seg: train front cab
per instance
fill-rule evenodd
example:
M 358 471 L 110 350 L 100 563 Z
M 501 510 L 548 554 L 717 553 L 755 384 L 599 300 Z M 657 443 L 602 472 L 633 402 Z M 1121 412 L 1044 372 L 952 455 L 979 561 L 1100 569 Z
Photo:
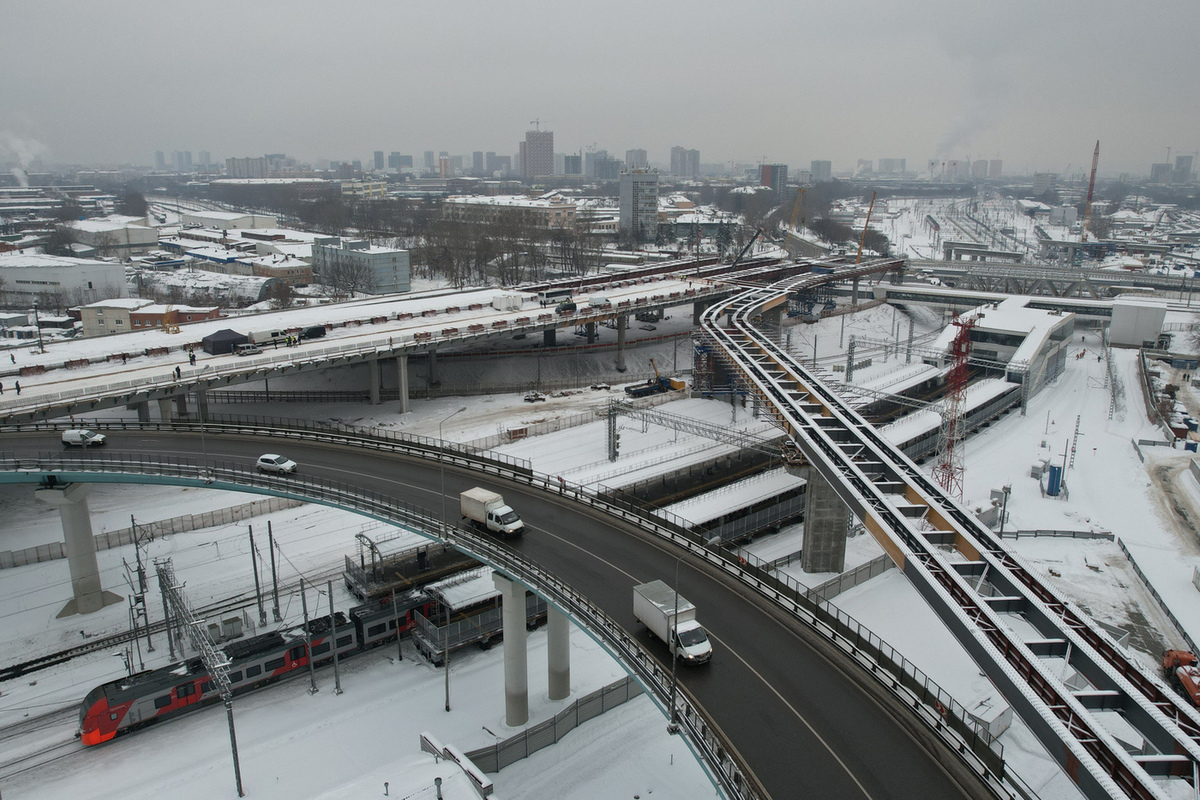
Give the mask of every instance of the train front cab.
M 107 741 L 116 735 L 121 716 L 128 707 L 115 709 L 110 708 L 105 684 L 91 690 L 86 696 L 80 710 L 80 739 L 84 745 L 94 745 Z

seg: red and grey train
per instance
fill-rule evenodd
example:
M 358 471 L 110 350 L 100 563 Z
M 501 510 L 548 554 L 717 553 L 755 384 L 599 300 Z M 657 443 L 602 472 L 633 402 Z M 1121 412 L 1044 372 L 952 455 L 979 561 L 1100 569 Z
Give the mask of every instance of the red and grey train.
M 219 700 L 219 694 L 200 658 L 194 658 L 103 684 L 88 692 L 81 707 L 79 736 L 84 745 L 100 744 L 121 734 L 192 710 L 199 706 Z M 235 695 L 304 668 L 310 663 L 307 638 L 311 636 L 311 653 L 315 665 L 332 659 L 334 646 L 329 616 L 310 620 L 306 636 L 304 625 L 287 631 L 262 634 L 221 646 L 231 663 L 227 673 Z M 417 590 L 398 602 L 395 614 L 390 599 L 351 608 L 348 622 L 343 612 L 336 612 L 338 658 L 396 639 L 398 615 L 400 635 L 412 629 L 416 610 L 428 616 L 434 600 Z

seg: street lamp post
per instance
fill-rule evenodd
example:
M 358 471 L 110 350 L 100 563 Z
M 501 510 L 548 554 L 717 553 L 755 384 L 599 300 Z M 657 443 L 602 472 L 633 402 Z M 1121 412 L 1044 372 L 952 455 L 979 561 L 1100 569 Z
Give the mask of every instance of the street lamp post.
M 445 455 L 443 435 L 443 426 L 446 421 L 458 414 L 466 410 L 465 406 L 458 409 L 440 421 L 438 428 L 439 450 L 440 482 L 441 504 L 441 524 L 443 536 L 445 535 L 446 519 L 444 469 Z
M 1002 487 L 1004 497 L 1001 514 L 999 534 L 1002 539 L 1003 537 L 1007 505 L 1008 499 L 1011 492 L 1011 484 Z
M 675 573 L 674 589 L 674 615 L 672 619 L 671 634 L 671 641 L 668 650 L 671 657 L 671 683 L 669 724 L 667 729 L 670 734 L 676 734 L 679 730 L 676 702 L 677 693 L 678 627 L 679 595 L 679 569 L 682 556 L 677 557 Z
M 441 420 L 438 427 L 441 507 L 441 530 L 443 541 L 446 541 L 446 514 L 444 470 L 445 455 L 443 435 L 443 424 L 454 416 L 466 410 L 465 405 Z M 450 628 L 449 607 L 444 597 L 442 602 L 445 606 L 445 621 L 443 657 L 445 676 L 445 711 L 450 712 Z
M 45 354 L 42 334 L 40 326 L 38 302 L 35 300 L 33 303 L 33 309 L 35 317 L 35 327 L 37 331 L 39 350 L 40 353 Z

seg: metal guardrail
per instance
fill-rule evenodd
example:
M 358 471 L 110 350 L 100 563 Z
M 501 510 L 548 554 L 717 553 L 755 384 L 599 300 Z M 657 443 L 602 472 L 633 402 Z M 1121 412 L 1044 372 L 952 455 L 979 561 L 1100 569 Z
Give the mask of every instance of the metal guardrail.
M 769 564 L 748 553 L 713 549 L 704 537 L 690 530 L 690 523 L 663 510 L 653 514 L 633 504 L 602 498 L 589 489 L 534 472 L 529 466 L 458 450 L 458 445 L 437 446 L 438 440 L 390 434 L 380 436 L 345 426 L 316 426 L 304 421 L 291 420 L 295 427 L 264 428 L 261 422 L 248 423 L 244 418 L 206 424 L 206 430 L 219 423 L 223 430 L 240 434 L 299 438 L 341 444 L 370 446 L 428 460 L 438 459 L 568 497 L 669 540 L 752 589 L 830 641 L 914 711 L 915 718 L 945 739 L 983 781 L 998 791 L 1004 775 L 1003 746 L 983 730 L 950 695 L 883 640 L 847 614 L 809 595 L 809 590 L 788 577 L 775 574 Z M 282 495 L 311 498 L 291 491 L 301 485 L 320 484 L 315 499 L 339 503 L 374 517 L 427 530 L 442 530 L 438 521 L 414 507 L 402 516 L 373 494 L 362 498 L 355 488 L 296 476 L 285 479 L 263 477 L 236 467 L 214 464 L 207 468 L 210 480 L 237 477 L 235 489 L 267 488 Z M 101 456 L 69 462 L 80 473 L 102 466 L 178 479 L 196 479 L 206 468 L 192 460 L 105 459 Z M 95 426 L 126 429 L 174 430 L 182 427 L 198 431 L 198 424 L 122 423 Z M 713 727 L 694 709 L 696 733 L 715 736 Z M 0 456 L 0 472 L 31 468 L 9 457 Z M 40 423 L 9 427 L 1 430 L 33 430 L 62 429 L 62 425 Z M 70 460 L 43 453 L 44 463 L 63 465 Z M 729 756 L 728 743 L 714 739 L 714 751 Z M 470 537 L 471 548 L 460 542 L 468 553 L 489 543 Z M 562 584 L 563 608 L 572 608 L 565 598 L 579 596 Z M 591 616 L 604 614 L 582 597 Z M 719 771 L 735 768 L 732 761 Z
M 1005 539 L 1038 538 L 1100 539 L 1114 540 L 1114 533 L 1106 531 L 1069 530 L 1049 530 L 1037 529 L 1035 530 L 1026 530 L 1008 531 L 997 534 L 1001 538 Z

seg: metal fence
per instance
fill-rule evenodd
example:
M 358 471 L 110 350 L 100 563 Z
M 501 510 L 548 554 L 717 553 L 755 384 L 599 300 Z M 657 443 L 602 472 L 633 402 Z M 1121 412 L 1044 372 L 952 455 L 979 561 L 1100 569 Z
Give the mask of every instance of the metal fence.
M 1200 652 L 1200 649 L 1189 635 L 1186 629 L 1172 612 L 1163 599 L 1144 573 L 1122 540 L 1118 538 L 1116 542 L 1132 567 L 1139 580 L 1155 601 L 1161 610 L 1172 622 L 1183 638 L 1191 652 Z
M 466 752 L 467 757 L 485 772 L 494 773 L 538 751 L 556 743 L 578 726 L 642 694 L 643 690 L 632 677 L 628 676 L 578 699 L 553 717 L 493 745 Z
M 197 514 L 182 515 L 168 519 L 136 524 L 138 529 L 152 537 L 225 525 L 263 514 L 295 507 L 301 505 L 303 501 L 272 497 L 240 505 Z M 0 551 L 0 569 L 12 568 L 40 562 L 66 558 L 65 545 L 62 540 L 19 550 Z M 104 550 L 134 543 L 135 532 L 132 527 L 94 534 L 95 549 Z
M 1108 531 L 1066 530 L 1053 530 L 1038 529 L 1034 530 L 1028 530 L 1006 531 L 998 535 L 1002 538 L 1007 539 L 1036 538 L 1101 539 L 1111 541 L 1115 538 L 1113 533 Z
M 831 579 L 809 589 L 808 593 L 815 599 L 822 601 L 828 601 L 842 593 L 863 583 L 893 568 L 895 564 L 889 556 L 885 554 L 877 557 L 853 569 L 846 571 Z

